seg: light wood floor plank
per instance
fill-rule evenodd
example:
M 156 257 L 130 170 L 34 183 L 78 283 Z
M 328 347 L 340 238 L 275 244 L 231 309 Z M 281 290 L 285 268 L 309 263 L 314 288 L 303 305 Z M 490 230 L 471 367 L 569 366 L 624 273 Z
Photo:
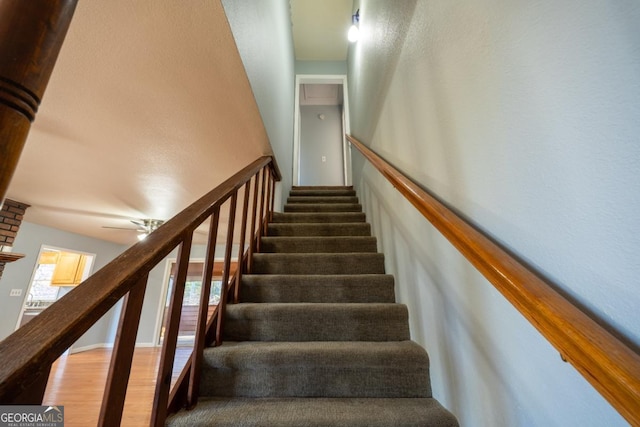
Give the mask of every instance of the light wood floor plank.
M 97 349 L 89 351 L 63 356 L 53 365 L 43 403 L 45 405 L 63 405 L 65 412 L 65 427 L 84 427 L 97 425 L 99 413 L 111 355 L 111 349 Z M 137 427 L 149 425 L 151 409 L 160 354 L 160 348 L 136 348 L 134 355 L 131 375 L 126 398 L 122 423 L 122 427 Z M 191 353 L 190 347 L 178 347 L 174 369 L 174 381 Z

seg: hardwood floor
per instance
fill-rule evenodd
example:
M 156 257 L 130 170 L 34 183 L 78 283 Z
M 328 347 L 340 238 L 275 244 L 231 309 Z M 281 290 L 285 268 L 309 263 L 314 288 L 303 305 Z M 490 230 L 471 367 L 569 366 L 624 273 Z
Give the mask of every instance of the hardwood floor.
M 53 365 L 43 403 L 45 405 L 63 405 L 65 413 L 65 427 L 85 427 L 97 425 L 112 349 L 97 349 L 89 351 L 63 356 Z M 133 365 L 126 398 L 122 423 L 123 427 L 137 427 L 149 425 L 157 371 L 160 357 L 160 348 L 136 348 L 133 359 Z M 191 353 L 191 347 L 178 347 L 174 369 L 174 381 Z

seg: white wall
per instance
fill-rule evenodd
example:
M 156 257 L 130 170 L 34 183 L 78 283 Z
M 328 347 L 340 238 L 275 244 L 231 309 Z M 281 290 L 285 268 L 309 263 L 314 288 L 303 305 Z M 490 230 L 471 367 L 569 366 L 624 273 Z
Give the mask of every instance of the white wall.
M 0 336 L 2 340 L 14 331 L 27 293 L 32 274 L 37 263 L 40 249 L 44 245 L 92 253 L 96 253 L 92 273 L 101 268 L 122 252 L 126 247 L 120 245 L 59 230 L 28 222 L 23 222 L 14 243 L 13 252 L 26 254 L 23 259 L 7 264 L 0 282 Z M 113 329 L 114 313 L 112 309 L 101 320 L 82 336 L 74 346 L 79 347 L 88 346 L 113 340 L 115 330 Z M 10 289 L 22 289 L 22 295 L 18 297 L 9 297 Z
M 250 0 L 222 0 L 223 5 L 265 126 L 268 135 L 283 177 L 276 193 L 276 210 L 282 207 L 282 195 L 288 194 L 291 186 L 293 174 L 293 134 L 295 77 L 294 72 L 294 55 L 289 1 L 283 0 L 254 1 Z
M 0 338 L 3 339 L 14 331 L 29 284 L 42 245 L 71 249 L 96 254 L 92 274 L 103 267 L 128 248 L 125 246 L 83 236 L 28 222 L 23 222 L 14 245 L 14 252 L 26 254 L 23 259 L 6 265 L 0 284 Z M 140 346 L 151 346 L 156 344 L 158 311 L 161 309 L 166 290 L 164 281 L 167 262 L 177 256 L 176 249 L 150 272 L 143 305 L 136 343 Z M 113 345 L 119 319 L 120 302 L 81 337 L 72 347 L 72 351 L 82 350 Z M 204 259 L 206 251 L 205 245 L 193 245 L 190 258 L 195 259 Z M 10 289 L 22 289 L 22 297 L 9 297 Z M 216 258 L 224 257 L 224 245 L 217 245 Z M 237 255 L 239 245 L 234 245 L 232 249 L 233 258 Z
M 295 60 L 295 74 L 320 75 L 346 75 L 348 69 L 346 61 L 301 61 Z
M 300 185 L 344 185 L 344 171 L 342 127 L 342 117 L 341 106 L 333 105 L 326 106 L 314 105 L 300 106 L 300 116 L 301 120 L 300 133 Z
M 637 315 L 640 299 L 636 278 L 640 275 L 640 179 L 638 173 L 640 165 L 640 5 L 637 1 L 565 0 L 516 1 L 502 0 L 389 2 L 359 1 L 363 39 L 350 49 L 349 70 L 352 133 L 502 243 L 621 336 L 639 347 L 640 327 Z M 354 154 L 354 182 L 387 258 L 387 269 L 396 275 L 398 298 L 409 305 L 413 339 L 425 345 L 431 356 L 434 393 L 467 426 L 619 426 L 627 424 L 603 398 L 492 288 L 379 174 Z

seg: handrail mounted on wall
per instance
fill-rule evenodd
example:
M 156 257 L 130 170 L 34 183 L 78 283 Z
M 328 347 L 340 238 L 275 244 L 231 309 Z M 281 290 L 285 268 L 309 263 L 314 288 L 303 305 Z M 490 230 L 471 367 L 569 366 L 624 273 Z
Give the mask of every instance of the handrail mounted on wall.
M 632 425 L 640 425 L 640 356 L 624 343 L 606 330 L 576 306 L 560 294 L 548 283 L 517 260 L 495 242 L 464 220 L 354 137 L 347 135 L 347 140 L 383 174 L 400 193 L 454 245 L 560 353 L 563 359 L 571 363 Z

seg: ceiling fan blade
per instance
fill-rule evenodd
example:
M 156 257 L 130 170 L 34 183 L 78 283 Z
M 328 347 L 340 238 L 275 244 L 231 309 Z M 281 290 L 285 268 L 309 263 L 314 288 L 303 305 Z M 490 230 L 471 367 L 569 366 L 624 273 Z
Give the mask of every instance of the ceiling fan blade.
M 132 231 L 139 231 L 138 229 L 132 228 L 119 227 L 107 226 L 102 226 L 102 228 L 111 229 L 125 230 Z
M 123 230 L 134 231 L 142 235 L 148 235 L 157 228 L 165 222 L 161 220 L 149 219 L 138 220 L 134 219 L 128 220 L 133 224 L 137 226 L 137 228 L 124 227 L 106 226 L 102 226 L 102 228 L 115 229 Z

